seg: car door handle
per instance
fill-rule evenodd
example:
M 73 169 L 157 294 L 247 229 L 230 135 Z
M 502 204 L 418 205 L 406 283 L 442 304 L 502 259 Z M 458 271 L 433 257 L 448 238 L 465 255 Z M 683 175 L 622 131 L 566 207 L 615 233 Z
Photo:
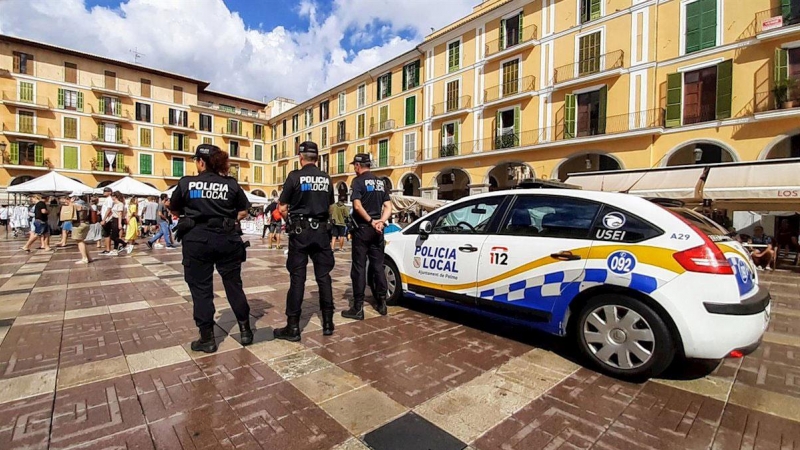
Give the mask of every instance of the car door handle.
M 562 261 L 571 261 L 578 260 L 582 259 L 581 256 L 573 254 L 572 252 L 568 251 L 561 251 L 563 252 L 555 253 L 551 254 L 550 257 Z
M 469 253 L 475 252 L 479 249 L 470 245 L 466 245 L 458 248 L 459 251 Z

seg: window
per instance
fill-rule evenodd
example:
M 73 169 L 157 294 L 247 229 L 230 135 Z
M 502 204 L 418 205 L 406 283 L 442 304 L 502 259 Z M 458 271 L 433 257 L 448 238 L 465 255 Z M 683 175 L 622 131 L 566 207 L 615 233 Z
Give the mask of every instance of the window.
M 378 146 L 378 167 L 385 167 L 389 166 L 389 139 L 384 139 L 379 141 Z
M 308 127 L 313 125 L 313 110 L 308 108 L 305 112 L 305 127 Z
M 153 175 L 153 157 L 151 154 L 141 153 L 139 155 L 139 174 L 144 175 Z
M 683 114 L 683 124 L 690 124 L 714 120 L 715 116 L 715 108 L 717 71 L 717 67 L 715 66 L 695 71 L 684 73 Z
M 299 165 L 298 161 L 294 161 L 293 164 L 293 170 L 296 171 L 299 169 Z
M 298 136 L 297 135 L 294 139 L 294 141 L 293 154 L 297 154 L 299 149 L 300 141 L 300 137 Z
M 578 74 L 581 76 L 596 73 L 601 70 L 601 60 L 600 56 L 601 44 L 601 32 L 599 31 L 579 38 Z
M 496 122 L 497 126 L 495 144 L 495 149 L 500 149 L 511 148 L 519 146 L 520 140 L 520 107 L 513 108 L 497 112 Z
M 111 71 L 104 71 L 104 85 L 105 89 L 116 90 L 117 86 L 116 85 L 117 82 L 116 77 L 116 73 Z
M 61 109 L 73 110 L 78 111 L 83 111 L 84 98 L 81 92 L 59 88 L 58 93 L 58 107 Z
M 456 111 L 456 110 L 460 109 L 459 86 L 459 80 L 455 80 L 447 83 L 446 86 L 446 112 Z
M 287 121 L 285 118 L 282 122 L 282 137 L 286 137 L 287 133 Z
M 416 96 L 415 96 L 405 98 L 405 126 L 416 124 Z
M 346 141 L 346 121 L 342 120 L 342 121 L 337 122 L 337 137 L 336 141 L 337 143 L 341 143 Z
M 223 104 L 219 104 L 219 110 L 228 113 L 235 114 L 236 112 L 236 108 L 232 106 Z
M 357 118 L 357 129 L 356 134 L 357 139 L 360 139 L 365 137 L 365 118 L 366 118 L 365 114 L 359 114 Z
M 253 182 L 258 184 L 263 183 L 263 167 L 261 166 L 255 166 L 253 172 Z
M 65 72 L 64 81 L 67 83 L 77 84 L 77 64 L 65 62 L 64 67 Z
M 189 151 L 188 140 L 188 136 L 181 133 L 173 133 L 173 150 L 178 151 Z
M 328 173 L 330 172 L 329 155 L 327 154 L 320 156 L 320 161 L 319 166 L 321 171 Z
M 228 119 L 227 122 L 226 134 L 230 135 L 241 136 L 241 124 L 239 120 L 232 119 Z
M 389 129 L 389 105 L 382 105 L 379 109 L 379 127 L 380 131 L 384 131 Z
M 239 153 L 240 145 L 238 141 L 230 141 L 229 146 L 229 155 L 232 157 L 239 157 Z
M 24 81 L 19 81 L 19 90 L 18 97 L 20 101 L 32 103 L 34 102 L 34 84 L 30 82 Z
M 121 154 L 115 151 L 98 151 L 95 170 L 99 170 L 107 172 L 123 172 L 126 168 L 124 161 L 124 155 Z
M 565 123 L 567 127 L 566 137 L 576 137 L 591 136 L 605 134 L 606 130 L 606 119 L 607 87 L 604 87 L 596 91 L 588 92 L 575 95 L 569 94 L 566 96 L 565 115 Z
M 15 165 L 34 166 L 43 166 L 43 145 L 31 142 L 19 141 L 11 143 L 10 158 L 10 162 Z
M 144 103 L 136 102 L 135 109 L 136 107 L 136 120 L 144 122 L 151 122 L 151 105 Z
M 140 79 L 141 96 L 146 98 L 150 98 L 151 96 L 151 81 L 147 79 Z
M 306 133 L 306 141 L 311 141 L 313 140 L 312 135 L 312 131 L 311 133 L 310 131 Z
M 33 62 L 34 58 L 33 55 L 28 54 L 20 52 L 13 52 L 13 72 L 21 74 L 34 75 L 33 70 Z
M 184 97 L 183 92 L 183 88 L 178 86 L 174 86 L 173 89 L 173 102 L 177 104 L 183 104 Z
M 500 34 L 500 50 L 512 47 L 523 41 L 523 33 L 522 29 L 523 23 L 523 14 L 521 11 L 518 15 L 504 19 L 501 19 L 501 22 L 499 30 Z
M 188 127 L 188 112 L 179 110 L 178 109 L 170 108 L 169 111 L 169 125 L 176 126 L 184 127 Z
M 380 76 L 377 81 L 377 100 L 382 100 L 391 96 L 391 73 L 387 73 L 387 74 Z
M 213 137 L 204 136 L 203 138 L 202 136 L 202 143 L 205 144 L 213 145 Z
M 255 144 L 254 147 L 254 159 L 258 161 L 262 161 L 263 159 L 263 146 L 260 144 Z
M 519 93 L 519 64 L 520 62 L 518 58 L 517 60 L 507 62 L 502 65 L 502 81 L 503 79 L 501 97 L 505 97 Z
M 118 98 L 104 96 L 100 99 L 99 112 L 100 114 L 110 116 L 121 116 L 121 102 Z
M 601 0 L 580 0 L 580 15 L 581 23 L 586 23 L 593 20 L 599 19 L 601 16 Z
M 727 60 L 714 66 L 704 68 L 689 72 L 667 74 L 667 94 L 666 127 L 675 127 L 684 124 L 690 124 L 730 118 L 732 110 L 732 77 L 733 71 L 732 60 Z
M 357 87 L 357 107 L 360 108 L 366 105 L 366 86 L 367 85 L 363 84 Z
M 294 133 L 298 131 L 299 125 L 299 116 L 300 115 L 296 114 L 292 116 L 292 133 Z
M 460 69 L 460 41 L 455 41 L 448 44 L 447 56 L 448 60 L 448 73 L 454 72 Z
M 320 113 L 320 123 L 329 119 L 329 101 L 325 101 L 321 102 L 319 107 Z
M 339 115 L 341 115 L 345 114 L 346 110 L 346 94 L 345 92 L 341 92 L 338 96 L 338 111 Z
M 112 143 L 122 143 L 122 128 L 115 124 L 109 123 L 99 123 L 98 126 L 98 135 L 97 140 L 100 141 Z
M 420 61 L 416 61 L 406 65 L 403 69 L 403 91 L 418 87 L 420 83 Z
M 253 127 L 253 138 L 257 140 L 263 140 L 263 125 L 259 124 L 254 124 Z
M 229 170 L 229 176 L 233 177 L 234 179 L 238 181 L 239 180 L 240 166 L 237 164 L 231 164 Z
M 206 114 L 199 114 L 200 127 L 200 131 L 209 132 L 213 132 L 213 116 Z
M 328 145 L 328 130 L 327 126 L 326 126 L 321 129 L 321 143 L 323 148 L 327 147 Z
M 152 128 L 141 127 L 139 130 L 139 146 L 141 147 L 152 148 Z
M 18 111 L 17 115 L 18 125 L 17 131 L 21 133 L 34 134 L 35 130 L 34 124 L 35 118 L 35 113 L 28 111 Z
M 184 169 L 185 161 L 182 157 L 180 158 L 172 158 L 172 177 L 184 177 Z
M 717 42 L 717 0 L 697 0 L 693 2 L 685 4 L 685 53 L 688 54 L 716 46 Z
M 433 234 L 485 234 L 488 230 L 493 215 L 498 208 L 502 198 L 500 197 L 492 197 L 488 198 L 469 202 L 443 212 L 437 217 L 433 218 Z
M 337 174 L 341 174 L 345 173 L 345 150 L 339 150 L 337 153 Z
M 277 144 L 271 146 L 271 161 L 274 162 L 278 159 L 278 148 Z
M 277 184 L 278 183 L 277 174 L 277 166 L 273 166 L 272 169 L 272 177 L 273 183 Z
M 443 125 L 442 130 L 442 146 L 440 152 L 441 157 L 455 156 L 458 155 L 459 139 L 459 122 L 452 122 Z
M 79 148 L 76 146 L 63 146 L 63 169 L 79 170 Z
M 592 239 L 605 241 L 635 243 L 644 241 L 664 233 L 663 231 L 651 224 L 638 217 L 633 215 L 626 211 L 619 210 L 606 205 L 602 209 L 601 217 L 607 217 L 610 213 L 625 218 L 624 224 L 621 226 L 612 230 L 605 227 L 602 220 L 597 220 L 590 236 Z
M 78 139 L 78 119 L 74 117 L 63 117 L 63 137 L 67 139 Z
M 405 135 L 404 136 L 404 163 L 407 164 L 415 162 L 416 158 L 416 133 L 410 133 Z
M 593 222 L 600 208 L 599 204 L 583 200 L 565 197 L 529 196 L 521 196 L 516 199 L 499 231 L 499 234 L 525 236 L 576 239 L 591 239 L 590 233 Z

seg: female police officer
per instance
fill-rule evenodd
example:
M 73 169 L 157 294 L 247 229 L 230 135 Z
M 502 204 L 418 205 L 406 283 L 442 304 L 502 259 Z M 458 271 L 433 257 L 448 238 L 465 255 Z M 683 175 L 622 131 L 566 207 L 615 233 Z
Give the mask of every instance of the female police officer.
M 170 209 L 182 216 L 176 228 L 176 238 L 183 241 L 183 260 L 185 279 L 190 288 L 194 305 L 194 318 L 200 332 L 200 339 L 191 343 L 192 350 L 213 353 L 218 349 L 214 337 L 213 271 L 215 266 L 222 279 L 227 298 L 238 321 L 242 345 L 252 344 L 253 336 L 249 322 L 249 306 L 243 290 L 241 275 L 241 263 L 246 259 L 246 247 L 236 229 L 236 222 L 247 216 L 249 202 L 236 180 L 228 176 L 229 166 L 228 154 L 215 145 L 201 144 L 197 149 L 194 158 L 198 172 L 198 176 L 188 176 L 181 178 L 170 200 Z

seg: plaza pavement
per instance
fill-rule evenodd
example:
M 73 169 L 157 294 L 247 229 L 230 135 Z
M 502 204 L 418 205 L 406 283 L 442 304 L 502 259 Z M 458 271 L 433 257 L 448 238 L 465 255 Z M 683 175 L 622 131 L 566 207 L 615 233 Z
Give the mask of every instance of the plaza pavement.
M 284 325 L 283 308 L 288 282 L 283 251 L 269 250 L 255 238 L 242 272 L 256 330 L 256 344 L 245 348 L 239 345 L 236 322 L 226 303 L 219 278 L 216 274 L 219 352 L 213 355 L 196 354 L 187 345 L 196 336 L 189 291 L 183 280 L 180 251 L 138 249 L 132 256 L 99 259 L 89 266 L 76 266 L 77 250 L 74 246 L 51 254 L 18 252 L 21 241 L 0 241 L 0 449 L 125 448 L 359 449 L 372 448 L 572 449 L 577 448 L 620 449 L 798 449 L 800 440 L 800 277 L 788 272 L 761 275 L 773 294 L 772 323 L 759 350 L 741 360 L 727 360 L 719 366 L 698 363 L 680 364 L 666 376 L 640 385 L 618 381 L 577 365 L 569 345 L 563 340 L 439 307 L 410 304 L 392 308 L 386 318 L 368 308 L 365 322 L 344 321 L 337 313 L 337 328 L 333 337 L 322 337 L 314 279 L 310 272 L 303 318 L 303 339 L 298 344 L 272 340 L 272 327 Z M 346 308 L 349 291 L 349 255 L 338 253 L 333 278 L 337 312 Z

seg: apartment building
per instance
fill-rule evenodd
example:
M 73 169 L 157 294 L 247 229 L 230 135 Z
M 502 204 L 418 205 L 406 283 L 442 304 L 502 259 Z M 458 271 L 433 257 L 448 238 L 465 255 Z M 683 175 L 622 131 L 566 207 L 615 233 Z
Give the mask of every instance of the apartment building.
M 1 142 L 7 144 L 0 168 L 0 187 L 23 182 L 49 170 L 56 170 L 87 185 L 101 187 L 125 176 L 130 175 L 162 191 L 170 187 L 183 175 L 196 173 L 191 157 L 196 146 L 203 142 L 213 143 L 229 151 L 232 159 L 231 172 L 247 190 L 264 190 L 264 167 L 262 163 L 268 127 L 265 103 L 207 90 L 209 83 L 188 77 L 14 37 L 0 36 Z

